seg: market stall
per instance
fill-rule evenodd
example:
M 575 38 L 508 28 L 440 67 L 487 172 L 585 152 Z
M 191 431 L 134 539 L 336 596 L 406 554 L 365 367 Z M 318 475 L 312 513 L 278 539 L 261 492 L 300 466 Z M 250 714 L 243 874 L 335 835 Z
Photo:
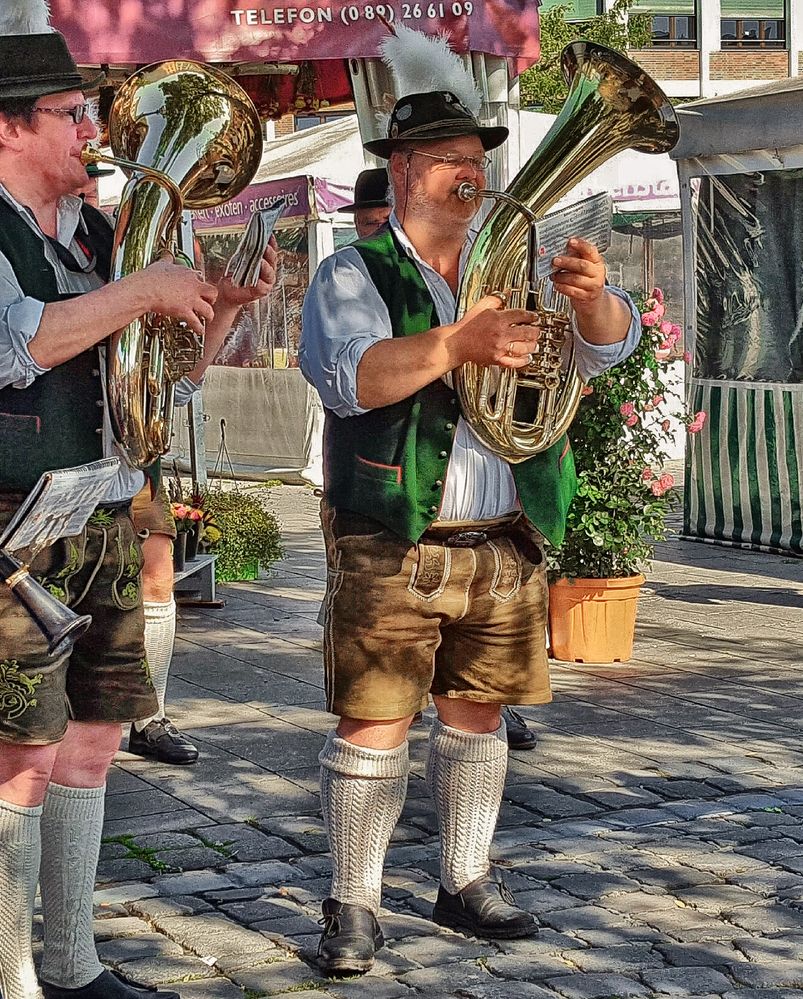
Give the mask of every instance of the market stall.
M 803 556 L 803 253 L 803 80 L 794 79 L 692 104 L 680 110 L 681 138 L 671 156 L 678 161 L 684 233 L 684 269 L 686 289 L 686 339 L 693 353 L 689 406 L 708 415 L 702 432 L 690 438 L 687 451 L 684 531 L 690 538 Z

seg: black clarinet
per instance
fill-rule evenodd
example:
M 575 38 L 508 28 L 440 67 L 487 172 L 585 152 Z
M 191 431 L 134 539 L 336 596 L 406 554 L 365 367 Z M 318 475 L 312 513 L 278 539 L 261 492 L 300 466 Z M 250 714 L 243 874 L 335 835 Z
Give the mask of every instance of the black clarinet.
M 0 578 L 29 613 L 47 640 L 48 652 L 51 656 L 69 651 L 74 643 L 86 632 L 92 621 L 91 616 L 77 614 L 58 600 L 30 575 L 29 568 L 5 550 L 0 548 Z

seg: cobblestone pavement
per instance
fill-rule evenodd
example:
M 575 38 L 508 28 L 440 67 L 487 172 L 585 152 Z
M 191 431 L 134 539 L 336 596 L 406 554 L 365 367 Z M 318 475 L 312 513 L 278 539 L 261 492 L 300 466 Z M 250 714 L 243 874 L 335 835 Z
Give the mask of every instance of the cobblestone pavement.
M 635 658 L 622 666 L 554 665 L 555 702 L 523 711 L 540 734 L 537 751 L 513 754 L 494 853 L 522 903 L 539 916 L 543 928 L 535 941 L 482 943 L 435 927 L 428 918 L 437 887 L 435 820 L 422 772 L 429 719 L 413 731 L 411 792 L 387 860 L 383 920 L 387 942 L 371 974 L 360 979 L 325 981 L 314 966 L 320 900 L 327 894 L 329 863 L 316 793 L 318 752 L 331 720 L 322 710 L 318 607 L 325 573 L 315 497 L 308 488 L 284 486 L 271 493 L 283 526 L 287 555 L 268 579 L 222 588 L 227 606 L 219 610 L 182 608 L 171 682 L 170 713 L 201 747 L 201 761 L 193 768 L 168 768 L 120 753 L 109 784 L 106 838 L 99 872 L 97 924 L 102 959 L 146 983 L 180 983 L 182 999 L 307 995 L 385 999 L 423 997 L 583 999 L 618 996 L 722 996 L 737 999 L 803 998 L 803 691 L 803 565 L 792 560 L 681 542 L 662 543 L 641 602 Z

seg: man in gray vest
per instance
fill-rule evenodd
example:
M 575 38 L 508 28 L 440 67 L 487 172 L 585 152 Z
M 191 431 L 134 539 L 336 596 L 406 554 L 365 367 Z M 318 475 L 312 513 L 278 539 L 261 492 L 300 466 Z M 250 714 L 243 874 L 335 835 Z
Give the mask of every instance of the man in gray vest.
M 94 617 L 92 626 L 70 653 L 49 656 L 39 630 L 5 585 L 0 588 L 0 993 L 8 999 L 142 999 L 144 989 L 102 968 L 94 946 L 92 894 L 100 842 L 106 772 L 120 742 L 121 724 L 148 715 L 157 707 L 144 652 L 139 541 L 128 514 L 131 498 L 144 484 L 143 473 L 124 464 L 81 535 L 61 540 L 31 560 L 31 572 L 65 602 Z M 206 334 L 206 355 L 182 390 L 191 393 L 221 343 L 240 304 L 270 290 L 273 259 L 264 261 L 259 287 L 246 290 L 207 284 L 196 272 L 166 259 L 108 285 L 112 232 L 109 221 L 75 195 L 87 182 L 80 151 L 98 132 L 87 112 L 83 81 L 61 35 L 49 30 L 43 2 L 26 14 L 20 2 L 0 17 L 0 531 L 42 472 L 118 453 L 113 437 L 104 383 L 103 343 L 111 333 L 149 311 L 173 317 Z M 38 879 L 45 925 L 40 984 L 32 960 L 31 922 Z
M 324 656 L 327 708 L 340 718 L 320 754 L 322 807 L 332 855 L 333 883 L 323 907 L 324 927 L 319 947 L 319 964 L 329 974 L 366 972 L 383 940 L 379 916 L 384 855 L 405 799 L 409 767 L 406 730 L 431 693 L 438 713 L 431 730 L 427 777 L 436 805 L 440 837 L 440 886 L 432 917 L 437 923 L 478 937 L 511 938 L 533 936 L 536 920 L 520 908 L 490 864 L 490 849 L 505 782 L 507 749 L 500 705 L 545 703 L 551 699 L 545 643 L 546 579 L 540 536 L 559 542 L 576 482 L 568 441 L 514 466 L 482 446 L 461 416 L 459 401 L 446 376 L 465 361 L 514 369 L 526 365 L 539 333 L 535 313 L 505 307 L 498 297 L 488 296 L 455 322 L 455 297 L 470 225 L 480 205 L 457 197 L 460 183 L 484 186 L 489 151 L 505 141 L 507 128 L 482 126 L 477 117 L 481 100 L 472 82 L 447 68 L 442 88 L 416 94 L 417 77 L 404 78 L 388 48 L 408 42 L 400 35 L 385 45 L 400 96 L 389 119 L 386 138 L 365 143 L 367 150 L 388 160 L 394 207 L 388 228 L 323 260 L 304 301 L 300 367 L 322 396 L 326 412 L 323 521 L 328 571 Z M 575 306 L 574 342 L 581 373 L 588 377 L 625 358 L 639 341 L 639 314 L 625 294 L 605 286 L 605 264 L 592 244 L 574 238 L 556 264 L 555 285 Z

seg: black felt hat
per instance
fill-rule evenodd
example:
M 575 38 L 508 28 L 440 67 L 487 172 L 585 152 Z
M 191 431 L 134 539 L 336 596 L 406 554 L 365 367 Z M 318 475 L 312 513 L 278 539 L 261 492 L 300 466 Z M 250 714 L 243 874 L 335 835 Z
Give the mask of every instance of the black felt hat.
M 364 149 L 382 158 L 389 158 L 394 149 L 400 145 L 412 142 L 475 135 L 479 137 L 485 150 L 495 149 L 508 138 L 508 129 L 503 126 L 483 126 L 452 92 L 446 91 L 432 91 L 425 93 L 412 94 L 397 100 L 389 121 L 387 138 L 374 140 L 364 143 Z
M 336 209 L 340 212 L 353 212 L 359 209 L 379 208 L 388 206 L 388 199 L 387 195 L 389 182 L 387 171 L 385 167 L 365 170 L 358 175 L 354 189 L 354 202 Z
M 0 99 L 17 98 L 34 98 L 72 91 L 86 91 L 95 89 L 105 76 L 101 73 L 87 79 L 80 73 L 67 47 L 64 37 L 56 31 L 33 34 L 12 34 L 0 35 Z

